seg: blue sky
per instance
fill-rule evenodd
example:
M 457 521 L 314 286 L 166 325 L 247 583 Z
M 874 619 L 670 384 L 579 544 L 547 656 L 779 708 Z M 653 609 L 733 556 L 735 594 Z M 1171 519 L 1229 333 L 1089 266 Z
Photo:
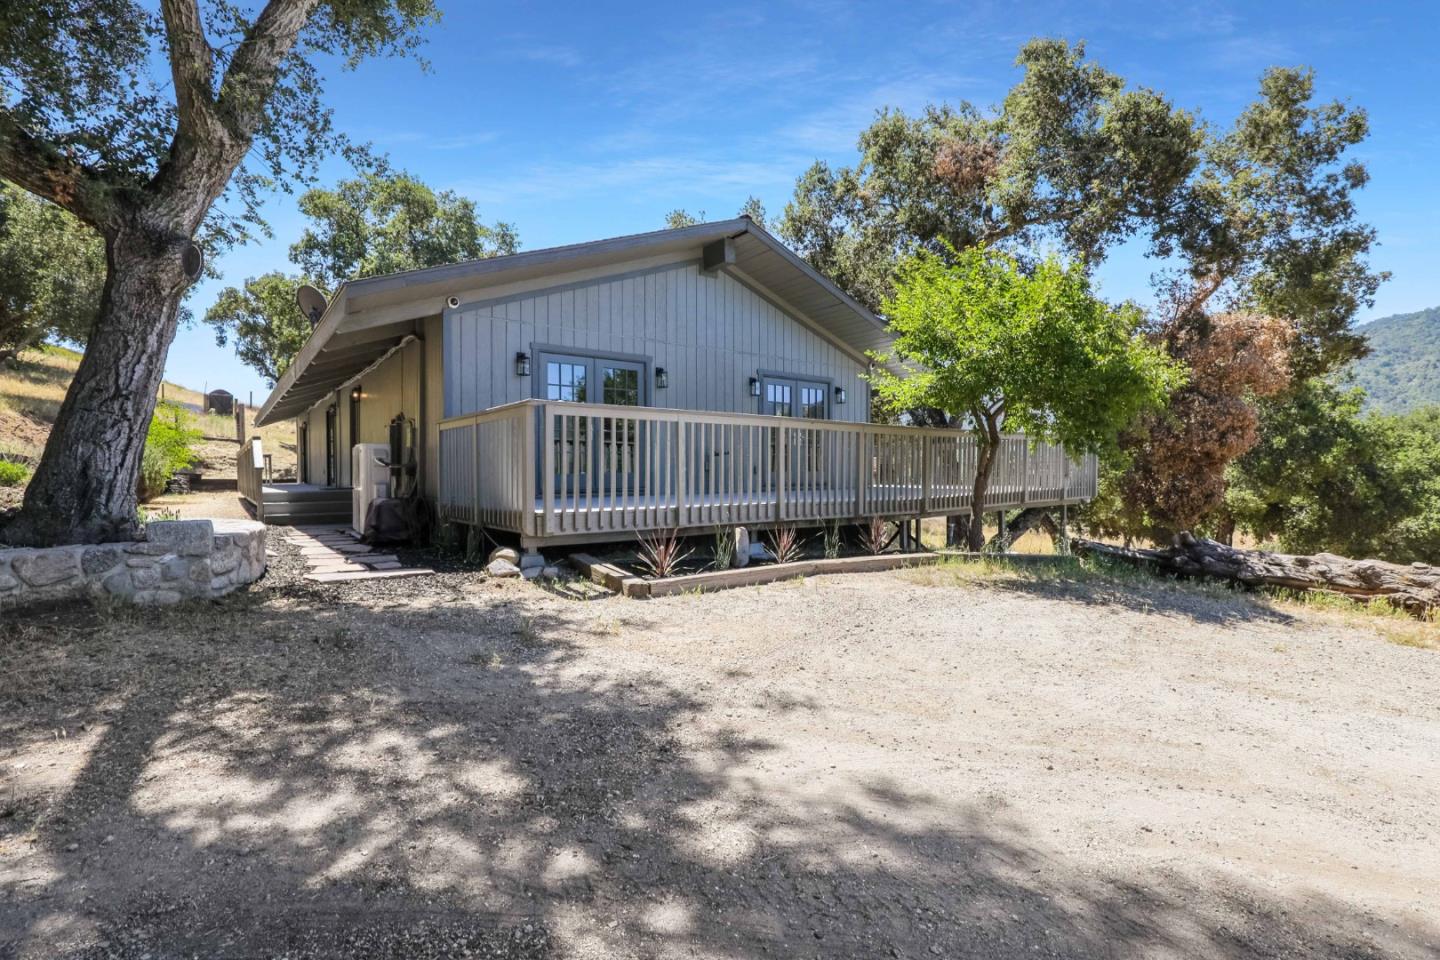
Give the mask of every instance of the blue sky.
M 1013 56 L 1026 39 L 1041 35 L 1086 41 L 1090 56 L 1135 84 L 1151 87 L 1223 126 L 1254 97 L 1260 72 L 1269 65 L 1313 66 L 1321 98 L 1346 100 L 1369 110 L 1373 136 L 1356 154 L 1369 164 L 1373 181 L 1360 198 L 1361 213 L 1380 233 L 1374 264 L 1394 274 L 1363 319 L 1440 305 L 1440 114 L 1432 99 L 1440 83 L 1440 59 L 1434 52 L 1440 9 L 1432 3 L 1249 2 L 1245 3 L 850 3 L 832 2 L 597 4 L 528 3 L 485 5 L 441 1 L 445 20 L 429 33 L 427 74 L 411 61 L 381 61 L 329 75 L 329 95 L 338 127 L 388 153 L 396 166 L 475 199 L 484 219 L 514 222 L 525 250 L 659 228 L 667 211 L 679 206 L 715 219 L 733 216 L 748 194 L 759 196 L 773 217 L 782 210 L 797 176 L 816 158 L 851 164 L 856 136 L 882 105 L 916 111 L 929 101 L 996 103 L 1018 78 Z M 202 323 L 179 332 L 167 364 L 167 379 L 263 398 L 268 390 Z M 223 286 L 286 265 L 286 249 L 302 227 L 291 197 L 279 196 L 266 208 L 276 239 L 232 251 L 217 263 L 224 278 L 199 285 L 189 303 L 200 316 Z M 1147 299 L 1152 265 L 1137 247 L 1119 250 L 1099 270 L 1103 293 L 1113 299 Z M 347 172 L 333 162 L 324 171 L 329 182 Z

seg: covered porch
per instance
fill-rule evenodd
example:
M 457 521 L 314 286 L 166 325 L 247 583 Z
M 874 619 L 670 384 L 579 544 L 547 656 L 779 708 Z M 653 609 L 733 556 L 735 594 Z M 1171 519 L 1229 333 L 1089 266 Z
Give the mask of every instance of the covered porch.
M 266 474 L 265 459 L 261 441 L 255 437 L 237 455 L 237 488 L 242 499 L 246 502 L 256 519 L 266 523 L 284 525 L 351 522 L 352 492 L 349 486 L 332 487 L 302 482 L 270 482 Z
M 963 431 L 595 404 L 526 400 L 440 421 L 438 510 L 442 520 L 514 533 L 526 547 L 626 539 L 647 530 L 674 529 L 693 532 L 721 525 L 814 525 L 829 521 L 856 522 L 877 518 L 900 520 L 970 513 L 977 450 L 973 436 Z M 1005 436 L 981 510 L 1078 504 L 1094 497 L 1099 465 L 1091 455 L 1073 461 L 1060 446 L 1029 443 L 1022 435 Z

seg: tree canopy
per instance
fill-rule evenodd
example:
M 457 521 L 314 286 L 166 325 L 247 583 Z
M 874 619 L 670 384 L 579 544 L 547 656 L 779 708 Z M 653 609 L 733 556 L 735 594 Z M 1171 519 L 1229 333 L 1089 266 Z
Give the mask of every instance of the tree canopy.
M 406 172 L 391 172 L 383 167 L 339 183 L 334 189 L 313 189 L 300 196 L 300 209 L 311 221 L 290 251 L 290 258 L 303 272 L 297 275 L 274 271 L 222 290 L 203 319 L 214 328 L 218 346 L 234 340 L 238 357 L 273 385 L 283 374 L 308 338 L 312 326 L 296 306 L 295 292 L 302 283 L 314 284 L 330 294 L 345 280 L 514 253 L 520 246 L 514 226 L 503 222 L 488 226 L 481 221 L 473 202 L 448 191 L 436 191 Z
M 446 190 L 436 191 L 406 171 L 392 172 L 382 167 L 338 183 L 334 189 L 312 189 L 300 196 L 299 209 L 311 222 L 290 250 L 290 258 L 304 274 L 329 292 L 346 280 L 515 253 L 520 247 L 515 226 L 500 221 L 488 226 L 481 221 L 473 201 Z
M 1093 295 L 1084 269 L 1051 256 L 1024 267 L 1014 256 L 979 246 L 941 256 L 923 251 L 903 261 L 896 272 L 894 294 L 882 305 L 895 338 L 894 356 L 881 359 L 909 368 L 903 377 L 881 366 L 872 381 L 879 398 L 901 407 L 935 407 L 973 426 L 981 448 L 973 502 L 983 502 L 993 456 L 1004 430 L 1022 430 L 1032 438 L 1063 444 L 1073 453 L 1113 450 L 1119 432 L 1144 412 L 1159 407 L 1184 378 L 1183 367 L 1143 336 L 1143 313 L 1133 306 L 1111 306 Z M 972 550 L 983 546 L 979 511 L 972 516 L 970 536 Z
M 0 182 L 0 359 L 46 340 L 63 340 L 83 345 L 97 317 L 105 271 L 104 246 L 99 235 L 62 209 L 9 184 Z
M 1085 58 L 1085 45 L 1046 39 L 1025 43 L 1016 61 L 1025 74 L 995 111 L 986 112 L 969 103 L 930 105 L 916 118 L 897 110 L 883 110 L 859 138 L 859 164 L 836 169 L 819 160 L 801 176 L 779 226 L 780 233 L 816 267 L 873 310 L 887 298 L 898 262 L 921 250 L 941 257 L 982 244 L 1022 254 L 1052 240 L 1074 259 L 1094 265 L 1110 247 L 1161 216 L 1195 169 L 1204 134 L 1194 118 L 1152 90 L 1128 87 L 1123 79 Z

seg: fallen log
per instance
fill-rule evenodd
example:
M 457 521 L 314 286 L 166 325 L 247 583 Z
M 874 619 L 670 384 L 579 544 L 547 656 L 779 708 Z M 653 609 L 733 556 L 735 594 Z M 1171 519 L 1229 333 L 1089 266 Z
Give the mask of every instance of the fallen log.
M 1440 567 L 1419 563 L 1401 565 L 1370 559 L 1356 560 L 1326 553 L 1311 555 L 1290 555 L 1240 549 L 1184 532 L 1177 535 L 1172 546 L 1164 549 L 1130 549 L 1081 538 L 1071 539 L 1072 551 L 1079 556 L 1099 556 L 1180 575 L 1224 579 L 1254 587 L 1265 586 L 1332 592 L 1363 600 L 1380 598 L 1417 615 L 1440 607 Z
M 1055 542 L 1057 548 L 1063 544 L 1062 531 L 1051 515 L 1051 508 L 1041 507 L 1034 507 L 1022 510 L 1007 520 L 1003 533 L 999 532 L 989 540 L 986 546 L 986 551 L 994 551 L 1013 543 L 1030 530 L 1038 528 L 1051 537 Z

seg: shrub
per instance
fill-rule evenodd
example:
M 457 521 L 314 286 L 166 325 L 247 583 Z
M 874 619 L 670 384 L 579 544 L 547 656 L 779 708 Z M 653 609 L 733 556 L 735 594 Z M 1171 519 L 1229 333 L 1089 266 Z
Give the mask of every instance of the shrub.
M 732 566 L 735 550 L 735 534 L 733 528 L 722 525 L 715 527 L 713 532 L 712 563 L 715 569 L 720 570 L 728 569 Z
M 638 557 L 640 563 L 654 578 L 665 578 L 673 575 L 682 561 L 689 557 L 692 551 L 685 547 L 678 530 L 662 530 L 647 534 L 637 534 L 640 545 Z
M 842 543 L 841 534 L 841 529 L 839 521 L 832 521 L 825 524 L 823 534 L 823 543 L 824 555 L 826 559 L 835 559 L 839 557 Z
M 24 484 L 28 478 L 30 471 L 24 464 L 4 460 L 0 460 L 0 487 L 15 487 Z
M 192 466 L 199 458 L 193 447 L 201 438 L 201 432 L 189 425 L 187 412 L 179 405 L 172 402 L 161 402 L 154 413 L 143 452 L 138 493 L 140 500 L 147 501 L 164 492 L 166 482 L 178 471 Z
M 776 563 L 791 563 L 801 559 L 803 542 L 794 526 L 786 525 L 775 528 L 770 537 L 770 548 Z
M 860 535 L 861 543 L 865 550 L 871 554 L 878 555 L 884 552 L 891 541 L 892 533 L 890 523 L 878 517 L 870 518 L 868 525 L 862 525 Z

